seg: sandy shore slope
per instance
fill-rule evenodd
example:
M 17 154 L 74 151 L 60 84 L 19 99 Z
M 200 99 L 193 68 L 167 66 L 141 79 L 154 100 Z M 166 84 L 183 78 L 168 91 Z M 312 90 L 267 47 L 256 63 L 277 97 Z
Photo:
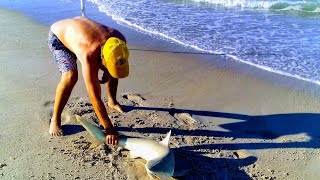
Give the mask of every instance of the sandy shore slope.
M 130 55 L 130 77 L 120 81 L 118 99 L 127 111 L 124 115 L 108 110 L 112 120 L 122 134 L 159 140 L 171 129 L 172 133 L 170 146 L 176 155 L 177 172 L 185 175 L 174 177 L 178 179 L 315 179 L 319 176 L 320 158 L 319 103 L 320 98 L 307 91 L 296 91 L 267 80 L 253 77 L 251 75 L 230 70 L 214 64 L 222 59 L 212 59 L 212 63 L 199 61 L 200 55 L 184 54 L 176 54 L 168 52 L 134 51 Z M 148 179 L 144 167 L 144 161 L 140 159 L 130 159 L 127 151 L 121 151 L 114 147 L 104 145 L 94 149 L 88 149 L 93 139 L 75 120 L 74 114 L 78 114 L 99 126 L 97 119 L 86 93 L 81 75 L 63 115 L 65 136 L 61 138 L 53 138 L 48 135 L 48 124 L 52 111 L 53 99 L 59 76 L 46 43 L 49 27 L 41 25 L 17 13 L 0 9 L 0 96 L 0 179 Z M 129 42 L 129 49 L 148 49 L 148 47 L 136 47 L 133 42 Z

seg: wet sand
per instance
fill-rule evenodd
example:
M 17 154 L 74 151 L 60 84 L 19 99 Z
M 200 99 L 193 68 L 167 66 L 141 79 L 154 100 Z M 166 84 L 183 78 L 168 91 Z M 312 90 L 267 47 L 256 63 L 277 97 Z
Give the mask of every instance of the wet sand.
M 177 179 L 316 179 L 320 175 L 318 170 L 320 154 L 320 133 L 318 129 L 320 120 L 319 107 L 320 98 L 312 90 L 308 91 L 305 83 L 295 82 L 299 88 L 291 88 L 283 82 L 292 82 L 284 77 L 270 81 L 271 74 L 262 71 L 262 75 L 253 76 L 253 72 L 260 71 L 248 69 L 248 73 L 243 73 L 220 64 L 224 60 L 215 56 L 211 62 L 200 61 L 209 57 L 205 55 L 133 50 L 130 53 L 130 76 L 120 81 L 118 91 L 118 100 L 128 112 L 121 114 L 108 109 L 109 115 L 121 134 L 161 140 L 170 129 L 172 130 L 170 145 L 176 156 Z M 98 121 L 88 97 L 80 73 L 79 80 L 63 113 L 63 128 L 66 135 L 60 138 L 48 136 L 48 125 L 51 114 L 55 89 L 60 77 L 46 43 L 49 28 L 14 12 L 0 9 L 0 21 L 1 26 L 0 43 L 0 98 L 0 179 L 148 179 L 144 167 L 145 160 L 137 159 L 130 159 L 127 151 L 120 151 L 115 147 L 104 145 L 94 149 L 88 149 L 93 139 L 75 120 L 74 115 L 78 114 L 99 126 Z M 148 46 L 138 46 L 133 42 L 129 42 L 129 49 L 148 49 Z

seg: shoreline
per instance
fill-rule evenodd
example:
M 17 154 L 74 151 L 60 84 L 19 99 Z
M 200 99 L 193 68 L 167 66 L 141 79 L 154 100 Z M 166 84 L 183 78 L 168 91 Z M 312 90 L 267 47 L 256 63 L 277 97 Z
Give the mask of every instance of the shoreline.
M 173 129 L 170 146 L 183 164 L 193 164 L 193 167 L 176 167 L 189 172 L 187 176 L 178 179 L 198 178 L 211 179 L 233 178 L 238 179 L 260 179 L 264 178 L 295 179 L 311 179 L 319 176 L 317 160 L 320 156 L 320 145 L 318 127 L 320 98 L 312 93 L 285 87 L 268 81 L 268 72 L 264 80 L 254 76 L 254 71 L 243 73 L 240 65 L 228 66 L 222 63 L 216 63 L 224 59 L 216 59 L 210 64 L 201 56 L 192 54 L 174 54 L 166 52 L 132 51 L 130 55 L 130 76 L 120 81 L 118 91 L 118 100 L 129 112 L 122 114 L 108 110 L 111 120 L 122 134 L 150 138 L 156 140 L 162 139 L 168 129 Z M 74 114 L 79 114 L 85 119 L 97 120 L 86 92 L 80 72 L 79 80 L 63 113 L 63 126 L 66 136 L 59 138 L 50 137 L 47 132 L 56 84 L 60 76 L 56 68 L 46 42 L 49 27 L 39 23 L 16 12 L 0 9 L 0 18 L 3 25 L 0 41 L 7 42 L 1 46 L 0 54 L 2 71 L 0 81 L 1 85 L 0 142 L 0 177 L 4 179 L 61 179 L 65 178 L 90 179 L 147 179 L 143 161 L 130 159 L 127 152 L 119 151 L 115 148 L 105 145 L 92 150 L 88 148 L 94 139 L 74 120 Z M 149 48 L 148 44 L 144 46 L 135 45 L 133 40 L 129 48 Z M 107 93 L 103 87 L 103 94 Z

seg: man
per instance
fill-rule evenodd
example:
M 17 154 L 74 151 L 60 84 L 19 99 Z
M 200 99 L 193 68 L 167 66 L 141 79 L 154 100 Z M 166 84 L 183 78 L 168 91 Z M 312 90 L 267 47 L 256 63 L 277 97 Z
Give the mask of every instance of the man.
M 106 131 L 106 143 L 116 145 L 120 139 L 118 133 L 111 122 L 106 110 L 106 108 L 101 98 L 101 88 L 100 84 L 106 84 L 108 96 L 108 106 L 122 113 L 123 111 L 121 105 L 117 102 L 116 98 L 118 82 L 118 78 L 123 78 L 129 75 L 129 71 L 128 58 L 129 54 L 125 38 L 120 32 L 116 30 L 93 21 L 85 17 L 74 17 L 76 18 L 62 20 L 55 23 L 51 26 L 49 35 L 48 44 L 59 70 L 61 73 L 61 80 L 57 87 L 54 104 L 54 110 L 49 129 L 50 136 L 62 136 L 63 134 L 61 127 L 61 114 L 70 96 L 72 90 L 78 79 L 78 75 L 76 59 L 80 61 L 84 80 L 89 96 L 96 114 L 100 122 Z M 99 69 L 104 72 L 100 81 L 98 75 Z

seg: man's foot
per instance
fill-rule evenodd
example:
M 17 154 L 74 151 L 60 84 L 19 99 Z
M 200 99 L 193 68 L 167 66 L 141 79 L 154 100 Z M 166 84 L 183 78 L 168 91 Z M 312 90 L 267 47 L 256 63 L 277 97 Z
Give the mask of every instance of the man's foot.
M 61 127 L 61 126 L 54 124 L 56 123 L 51 122 L 50 124 L 49 131 L 50 136 L 63 136 L 63 131 Z
M 109 107 L 116 110 L 121 113 L 125 113 L 124 112 L 122 108 L 119 103 L 113 104 L 112 104 L 108 102 L 107 104 L 108 106 Z

